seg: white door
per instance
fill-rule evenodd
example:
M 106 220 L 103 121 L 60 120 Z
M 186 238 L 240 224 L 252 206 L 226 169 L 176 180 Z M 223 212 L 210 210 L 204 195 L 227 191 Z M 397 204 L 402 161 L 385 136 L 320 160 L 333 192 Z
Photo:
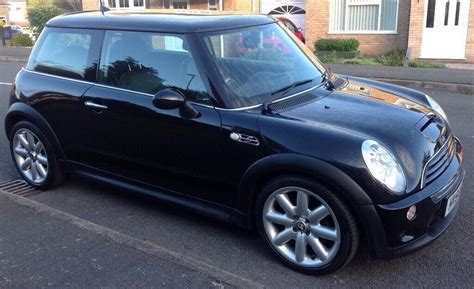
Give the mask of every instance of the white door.
M 305 6 L 305 0 L 260 0 L 260 13 L 267 14 L 277 17 L 280 16 L 290 19 L 297 27 L 301 29 L 304 35 L 305 27 L 305 13 L 306 15 Z
M 421 58 L 452 59 L 465 59 L 465 53 L 468 23 L 470 0 L 426 0 L 424 27 L 422 43 Z

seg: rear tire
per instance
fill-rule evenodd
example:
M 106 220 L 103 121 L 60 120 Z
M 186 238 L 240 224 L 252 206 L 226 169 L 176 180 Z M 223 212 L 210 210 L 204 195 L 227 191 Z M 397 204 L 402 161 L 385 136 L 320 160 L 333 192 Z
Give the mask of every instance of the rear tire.
M 350 262 L 357 250 L 359 242 L 359 232 L 351 210 L 345 205 L 343 201 L 327 188 L 316 182 L 304 178 L 291 176 L 283 176 L 272 180 L 263 187 L 257 199 L 255 219 L 259 233 L 278 258 L 289 267 L 304 274 L 321 275 L 332 273 L 342 268 Z
M 26 121 L 20 121 L 14 125 L 10 133 L 10 149 L 14 164 L 18 172 L 23 179 L 32 186 L 42 190 L 54 187 L 61 183 L 63 179 L 63 175 L 56 154 L 53 150 L 50 142 L 39 128 L 30 122 Z

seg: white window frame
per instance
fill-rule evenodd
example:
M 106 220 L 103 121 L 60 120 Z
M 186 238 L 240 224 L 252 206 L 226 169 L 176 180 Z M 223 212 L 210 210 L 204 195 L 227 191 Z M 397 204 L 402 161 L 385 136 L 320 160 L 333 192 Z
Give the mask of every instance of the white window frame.
M 355 2 L 352 0 L 346 0 L 345 5 L 344 26 L 344 30 L 337 30 L 329 31 L 329 34 L 398 34 L 398 26 L 399 8 L 400 0 L 397 0 L 396 18 L 395 25 L 395 30 L 380 30 L 381 26 L 382 8 L 382 0 L 373 0 L 365 2 Z M 378 5 L 378 23 L 377 30 L 349 30 L 349 15 L 348 11 L 350 6 L 372 6 L 374 5 Z M 331 19 L 328 20 L 331 21 Z
M 108 3 L 108 0 L 104 0 L 104 4 L 111 9 L 117 10 L 136 9 L 146 9 L 146 0 L 143 0 L 143 6 L 134 6 L 134 0 L 128 0 L 129 4 L 129 7 L 119 7 L 120 1 L 121 0 L 111 0 L 115 2 L 115 7 L 110 7 Z

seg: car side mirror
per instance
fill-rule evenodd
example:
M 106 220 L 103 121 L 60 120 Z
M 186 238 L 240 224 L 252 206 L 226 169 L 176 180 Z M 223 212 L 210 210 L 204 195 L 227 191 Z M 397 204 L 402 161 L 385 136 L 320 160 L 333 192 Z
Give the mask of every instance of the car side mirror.
M 297 30 L 298 32 L 302 33 L 302 31 L 303 31 L 301 27 L 298 27 Z
M 154 106 L 155 106 L 160 109 L 170 110 L 182 107 L 185 103 L 185 98 L 183 94 L 175 89 L 168 88 L 160 91 L 154 96 L 153 101 Z
M 171 88 L 167 88 L 160 91 L 156 94 L 153 99 L 153 105 L 160 109 L 168 110 L 180 108 L 180 115 L 185 118 L 190 119 L 196 118 L 200 116 L 200 112 L 195 109 L 192 105 L 187 102 L 185 96 L 179 91 L 175 89 Z

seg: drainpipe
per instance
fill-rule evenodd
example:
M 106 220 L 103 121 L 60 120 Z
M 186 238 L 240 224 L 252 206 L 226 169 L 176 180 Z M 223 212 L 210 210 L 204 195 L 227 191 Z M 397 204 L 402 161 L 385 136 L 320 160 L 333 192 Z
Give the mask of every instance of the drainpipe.
M 219 0 L 219 10 L 222 10 L 220 11 L 224 10 L 223 7 L 223 1 L 225 0 Z

